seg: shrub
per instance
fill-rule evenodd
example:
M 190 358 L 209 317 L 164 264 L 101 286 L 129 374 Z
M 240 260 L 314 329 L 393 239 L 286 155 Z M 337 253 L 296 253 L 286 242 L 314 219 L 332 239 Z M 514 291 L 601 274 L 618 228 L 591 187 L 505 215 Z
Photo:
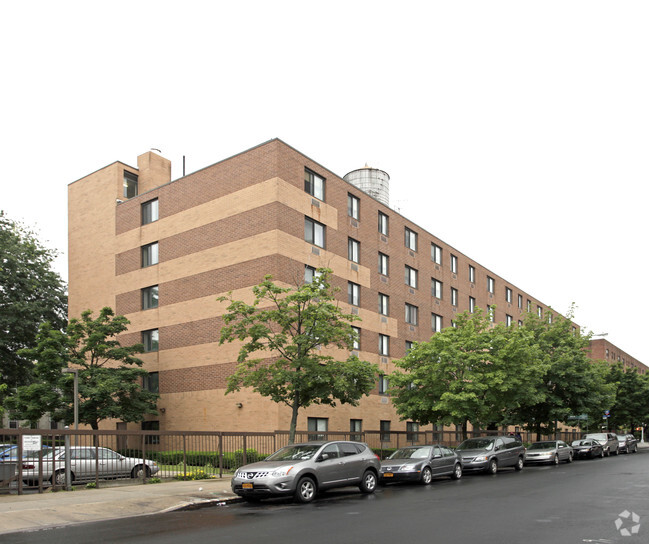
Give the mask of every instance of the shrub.
M 196 480 L 211 479 L 214 477 L 213 476 L 201 470 L 196 470 L 186 474 L 178 474 L 173 477 L 177 480 L 186 481 Z

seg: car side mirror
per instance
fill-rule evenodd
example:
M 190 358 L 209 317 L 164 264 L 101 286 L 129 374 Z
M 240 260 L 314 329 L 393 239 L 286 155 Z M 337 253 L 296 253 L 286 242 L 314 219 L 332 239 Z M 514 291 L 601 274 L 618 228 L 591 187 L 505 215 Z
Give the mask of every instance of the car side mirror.
M 316 461 L 317 462 L 319 462 L 330 459 L 329 458 L 329 454 L 327 453 L 322 453 Z
M 496 446 L 494 451 L 500 451 L 502 448 L 502 446 L 498 445 L 500 446 Z

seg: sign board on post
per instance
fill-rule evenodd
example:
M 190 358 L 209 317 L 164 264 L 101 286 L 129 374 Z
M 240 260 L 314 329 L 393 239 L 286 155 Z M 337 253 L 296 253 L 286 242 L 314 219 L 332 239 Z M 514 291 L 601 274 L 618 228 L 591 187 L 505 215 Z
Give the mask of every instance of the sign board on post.
M 42 439 L 41 435 L 23 435 L 22 440 L 23 452 L 28 451 L 38 451 L 41 449 Z

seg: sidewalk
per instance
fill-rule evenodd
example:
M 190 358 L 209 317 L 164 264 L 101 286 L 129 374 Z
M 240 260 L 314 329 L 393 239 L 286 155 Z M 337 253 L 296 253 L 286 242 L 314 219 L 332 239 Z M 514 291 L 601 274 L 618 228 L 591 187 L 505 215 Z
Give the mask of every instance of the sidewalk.
M 30 530 L 35 530 L 81 523 L 165 512 L 182 508 L 217 505 L 237 498 L 230 490 L 230 476 L 219 479 L 188 481 L 171 481 L 155 484 L 130 483 L 123 485 L 106 484 L 98 489 L 88 489 L 84 486 L 75 486 L 73 491 L 52 492 L 48 490 L 41 494 L 0 494 L 0 534 Z

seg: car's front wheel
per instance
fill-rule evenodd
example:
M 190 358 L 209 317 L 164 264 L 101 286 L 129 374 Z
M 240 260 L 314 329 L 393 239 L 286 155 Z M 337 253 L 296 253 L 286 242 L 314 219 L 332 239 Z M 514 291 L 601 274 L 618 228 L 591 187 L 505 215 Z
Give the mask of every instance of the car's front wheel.
M 51 482 L 53 485 L 60 486 L 65 486 L 66 484 L 65 471 L 63 470 L 57 470 L 51 478 Z M 75 474 L 71 473 L 71 482 L 74 481 L 74 475 Z
M 315 482 L 311 477 L 305 476 L 300 479 L 297 486 L 295 493 L 295 499 L 299 502 L 304 504 L 312 501 L 315 497 L 317 488 Z
M 559 465 L 560 462 L 558 454 L 555 454 L 553 461 L 554 466 L 555 465 Z
M 424 485 L 428 485 L 431 483 L 432 479 L 432 472 L 430 468 L 431 467 L 425 466 L 427 467 L 424 467 L 421 473 L 421 477 L 420 482 Z
M 148 466 L 138 465 L 132 469 L 131 474 L 131 478 L 135 479 L 136 478 L 140 478 L 146 477 L 146 478 L 150 477 L 151 473 L 150 469 Z
M 497 460 L 493 458 L 489 460 L 486 470 L 487 473 L 492 474 L 496 474 L 498 470 L 498 467 Z
M 462 471 L 462 466 L 458 463 L 457 462 L 451 475 L 452 480 L 458 480 L 462 477 L 463 469 Z
M 375 491 L 377 484 L 377 477 L 375 473 L 371 470 L 367 470 L 363 475 L 359 487 L 362 493 L 372 493 Z

